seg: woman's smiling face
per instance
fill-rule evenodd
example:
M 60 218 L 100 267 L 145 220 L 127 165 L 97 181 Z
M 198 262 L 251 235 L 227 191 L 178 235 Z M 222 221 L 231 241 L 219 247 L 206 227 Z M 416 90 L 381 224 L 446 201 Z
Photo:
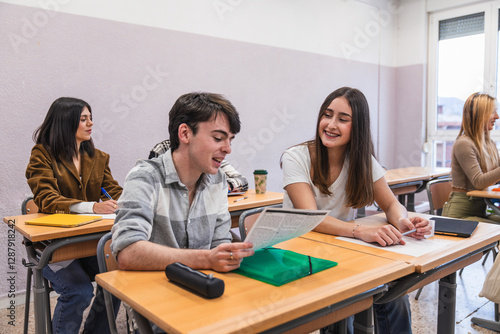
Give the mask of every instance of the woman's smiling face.
M 326 109 L 321 117 L 318 129 L 320 138 L 322 142 L 326 147 L 331 148 L 338 147 L 336 148 L 346 147 L 349 143 L 351 139 L 352 121 L 352 110 L 346 98 L 341 96 L 334 99 Z

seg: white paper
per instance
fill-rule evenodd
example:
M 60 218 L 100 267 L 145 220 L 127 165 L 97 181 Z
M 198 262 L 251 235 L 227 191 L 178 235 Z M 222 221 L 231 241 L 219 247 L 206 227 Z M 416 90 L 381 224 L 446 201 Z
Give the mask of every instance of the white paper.
M 91 216 L 99 216 L 103 219 L 114 219 L 112 220 L 116 219 L 116 214 L 112 213 L 114 214 L 80 214 L 78 215 Z
M 449 245 L 459 240 L 453 240 L 433 238 L 425 239 L 417 239 L 407 236 L 402 236 L 406 243 L 405 245 L 400 245 L 382 246 L 377 243 L 368 243 L 364 241 L 357 239 L 346 237 L 337 237 L 337 239 L 357 244 L 385 250 L 393 252 L 417 257 L 425 254 L 438 251 L 445 248 Z
M 260 215 L 248 234 L 245 240 L 253 243 L 253 249 L 256 250 L 263 248 L 270 247 L 276 244 L 302 235 L 310 231 L 320 223 L 330 211 L 322 210 L 308 210 L 290 209 L 266 208 Z

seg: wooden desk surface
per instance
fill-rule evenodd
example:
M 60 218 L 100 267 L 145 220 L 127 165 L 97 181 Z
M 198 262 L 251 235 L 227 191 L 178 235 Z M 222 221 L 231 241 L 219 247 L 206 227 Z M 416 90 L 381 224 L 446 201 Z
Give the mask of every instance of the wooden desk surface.
M 476 190 L 467 192 L 467 196 L 479 197 L 486 198 L 500 199 L 500 191 L 493 191 L 492 189 L 496 188 L 499 189 L 500 185 L 494 185 L 482 190 Z
M 51 227 L 45 226 L 29 225 L 25 224 L 25 221 L 33 218 L 44 216 L 47 214 L 35 213 L 37 214 L 31 214 L 7 217 L 3 217 L 3 221 L 9 225 L 9 220 L 15 220 L 15 229 L 30 241 L 35 242 L 56 239 L 81 235 L 110 231 L 114 221 L 113 219 L 106 219 L 76 227 L 68 228 Z
M 284 193 L 266 191 L 266 193 L 262 194 L 256 194 L 254 189 L 249 189 L 244 195 L 228 196 L 229 212 L 243 210 L 259 207 L 266 206 L 283 203 Z M 234 201 L 238 199 L 243 199 L 235 202 Z M 241 198 L 248 197 L 246 200 Z
M 324 258 L 338 262 L 337 266 L 279 287 L 274 286 L 233 273 L 215 273 L 215 277 L 225 280 L 225 293 L 219 298 L 209 300 L 191 293 L 176 285 L 170 283 L 163 272 L 112 271 L 96 276 L 96 282 L 168 332 L 177 333 L 215 333 L 258 332 L 274 327 L 363 292 L 413 272 L 413 265 L 400 261 L 384 258 L 302 238 L 296 238 L 280 244 L 275 247 L 294 250 L 304 254 Z
M 389 185 L 393 185 L 415 181 L 424 181 L 439 177 L 450 175 L 451 171 L 451 168 L 443 167 L 432 168 L 428 167 L 404 167 L 406 168 L 388 169 L 385 175 L 385 178 Z
M 367 252 L 371 254 L 395 260 L 405 261 L 415 265 L 415 272 L 422 273 L 462 256 L 468 254 L 472 251 L 488 245 L 500 240 L 500 226 L 495 224 L 479 223 L 478 227 L 470 238 L 463 238 L 440 235 L 435 235 L 434 238 L 454 240 L 453 244 L 439 252 L 432 252 L 416 257 L 389 251 L 391 248 L 375 248 L 368 246 L 360 245 L 337 239 L 335 236 L 314 232 L 310 232 L 302 237 L 362 252 Z M 388 224 L 384 213 L 370 216 L 355 220 L 359 223 L 367 225 L 381 225 Z M 428 219 L 433 217 L 431 215 L 419 214 L 418 215 Z M 409 213 L 409 215 L 417 215 L 414 213 Z
M 24 224 L 26 220 L 47 215 L 39 213 L 36 214 L 20 215 L 18 216 L 4 217 L 3 221 L 8 224 L 9 220 L 15 220 L 15 229 L 29 240 L 35 242 L 87 234 L 110 231 L 115 220 L 109 219 L 105 219 L 92 223 L 72 228 L 63 228 L 29 225 Z M 275 204 L 279 204 L 283 202 L 283 193 L 271 192 L 257 195 L 254 190 L 248 190 L 244 195 L 234 196 L 228 196 L 229 207 L 229 211 L 235 211 L 248 209 Z M 239 198 L 243 198 L 245 196 L 249 198 L 236 202 L 233 201 Z

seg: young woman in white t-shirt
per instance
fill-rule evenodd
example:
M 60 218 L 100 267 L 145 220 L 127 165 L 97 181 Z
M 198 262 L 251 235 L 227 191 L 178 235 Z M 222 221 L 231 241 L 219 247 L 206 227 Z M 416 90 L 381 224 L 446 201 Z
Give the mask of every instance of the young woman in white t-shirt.
M 399 243 L 405 244 L 401 233 L 414 229 L 418 229 L 411 236 L 421 240 L 431 229 L 427 220 L 420 217 L 409 218 L 405 207 L 401 205 L 393 194 L 383 176 L 385 171 L 373 156 L 373 147 L 370 130 L 369 109 L 366 98 L 360 90 L 344 87 L 336 90 L 328 96 L 322 105 L 318 117 L 315 140 L 309 141 L 290 148 L 282 156 L 285 195 L 284 206 L 305 209 L 314 209 L 331 210 L 330 215 L 316 227 L 314 231 L 335 235 L 358 238 L 368 242 L 376 242 L 383 246 Z M 356 210 L 371 204 L 375 201 L 385 213 L 390 224 L 380 227 L 366 226 L 355 222 Z
M 401 233 L 414 229 L 418 230 L 410 235 L 415 238 L 421 239 L 432 230 L 428 221 L 419 217 L 409 218 L 405 207 L 398 202 L 384 178 L 385 171 L 373 156 L 373 147 L 370 130 L 369 109 L 366 98 L 360 90 L 344 87 L 336 90 L 328 96 L 322 105 L 318 117 L 315 140 L 309 141 L 290 148 L 282 155 L 282 165 L 284 177 L 284 207 L 304 209 L 315 209 L 330 210 L 330 215 L 313 230 L 318 232 L 361 239 L 367 242 L 376 242 L 383 246 L 392 245 L 398 243 L 405 244 Z M 374 305 L 377 333 L 411 333 L 411 313 L 408 297 L 404 296 L 387 303 Z M 375 227 L 359 224 L 354 221 L 357 209 L 373 203 L 375 201 L 385 213 L 390 224 L 380 227 Z M 335 333 L 337 328 L 333 325 L 320 330 L 323 333 Z M 352 316 L 348 322 L 349 334 L 353 331 Z

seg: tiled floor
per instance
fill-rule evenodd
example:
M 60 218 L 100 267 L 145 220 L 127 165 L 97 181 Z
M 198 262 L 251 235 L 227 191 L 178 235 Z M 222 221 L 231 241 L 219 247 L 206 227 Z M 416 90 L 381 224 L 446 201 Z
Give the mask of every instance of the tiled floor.
M 479 261 L 466 268 L 461 276 L 457 276 L 457 291 L 456 320 L 455 333 L 460 334 L 496 333 L 472 324 L 470 320 L 473 317 L 481 317 L 491 319 L 494 317 L 494 304 L 483 298 L 477 296 L 482 287 L 485 276 L 492 264 L 491 255 L 484 267 Z M 437 333 L 437 317 L 438 283 L 434 282 L 424 288 L 422 294 L 417 302 L 414 298 L 415 292 L 410 294 L 410 298 L 412 309 L 413 334 L 430 334 Z M 0 333 L 11 334 L 20 334 L 23 330 L 23 321 L 24 308 L 20 306 L 17 310 L 18 320 L 15 327 L 7 326 L 6 310 L 0 310 Z M 118 320 L 119 333 L 126 333 L 125 320 L 125 315 L 121 308 Z M 35 332 L 31 318 L 30 333 Z M 54 296 L 51 305 L 54 307 L 56 300 Z

